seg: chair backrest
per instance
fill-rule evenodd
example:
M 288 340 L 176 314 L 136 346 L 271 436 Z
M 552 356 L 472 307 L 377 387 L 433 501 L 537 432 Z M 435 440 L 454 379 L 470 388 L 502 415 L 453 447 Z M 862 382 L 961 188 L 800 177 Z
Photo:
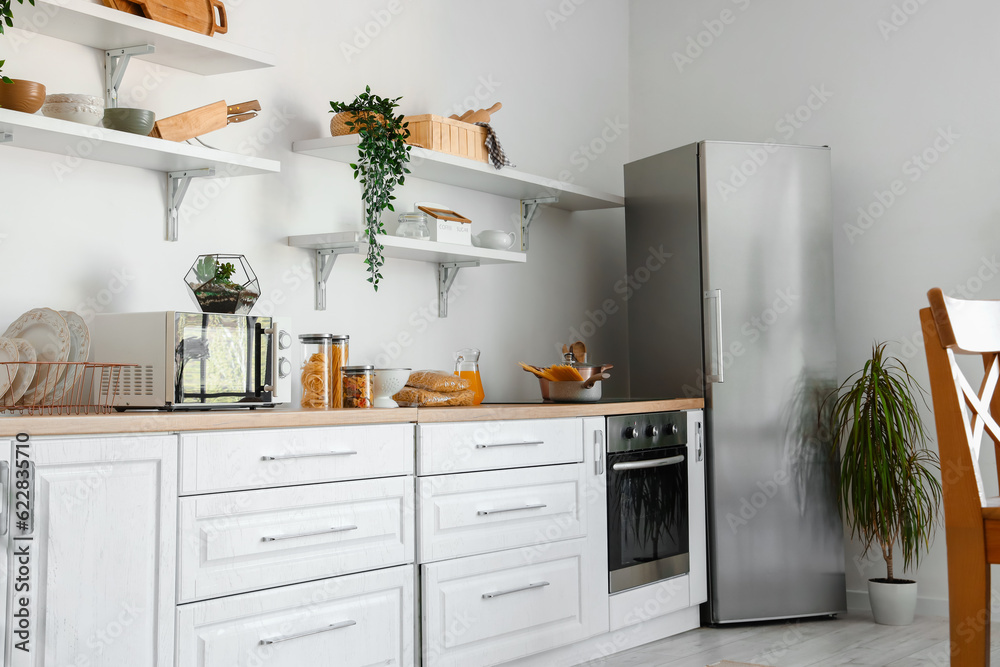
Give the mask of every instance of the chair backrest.
M 1000 301 L 954 299 L 935 287 L 927 293 L 931 308 L 920 310 L 933 402 L 946 511 L 946 521 L 951 522 L 948 506 L 962 506 L 971 513 L 973 503 L 980 508 L 987 504 L 978 462 L 983 434 L 987 432 L 994 442 L 1000 461 L 1000 428 L 992 414 L 1000 414 L 1000 393 L 996 392 L 1000 373 Z M 982 356 L 985 372 L 978 390 L 974 390 L 957 363 L 956 354 L 976 354 Z M 976 520 L 981 521 L 981 515 L 976 511 Z

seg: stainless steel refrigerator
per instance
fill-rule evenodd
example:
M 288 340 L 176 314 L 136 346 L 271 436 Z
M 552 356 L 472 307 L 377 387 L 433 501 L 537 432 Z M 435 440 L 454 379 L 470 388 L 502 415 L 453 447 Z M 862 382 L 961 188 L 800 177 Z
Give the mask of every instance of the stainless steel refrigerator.
M 630 386 L 631 398 L 704 397 L 706 408 L 710 592 L 705 619 L 717 623 L 827 615 L 846 611 L 843 535 L 836 497 L 837 464 L 819 415 L 825 396 L 837 386 L 834 329 L 833 241 L 830 150 L 822 147 L 706 141 L 682 147 L 625 165 L 626 225 Z

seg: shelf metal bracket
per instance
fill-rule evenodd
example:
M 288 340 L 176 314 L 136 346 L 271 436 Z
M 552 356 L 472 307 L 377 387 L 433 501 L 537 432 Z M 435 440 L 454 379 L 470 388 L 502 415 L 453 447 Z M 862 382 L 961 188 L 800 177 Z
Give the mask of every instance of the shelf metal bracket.
M 460 262 L 440 263 L 438 266 L 438 316 L 445 319 L 448 315 L 448 294 L 458 274 L 460 269 L 465 268 L 478 267 L 481 263 L 477 261 Z
M 538 209 L 539 205 L 559 202 L 559 197 L 552 196 L 530 199 L 525 199 L 520 201 L 521 207 L 521 251 L 528 251 L 529 235 L 529 227 Z
M 148 44 L 114 49 L 105 51 L 105 108 L 116 108 L 118 104 L 118 91 L 131 57 L 135 55 L 147 55 L 155 52 L 155 46 Z
M 167 199 L 168 210 L 167 215 L 167 230 L 166 235 L 167 241 L 176 242 L 178 238 L 179 222 L 179 208 L 187 192 L 190 183 L 193 178 L 215 176 L 215 168 L 200 169 L 172 172 L 167 173 L 168 184 Z
M 327 307 L 327 284 L 337 258 L 344 254 L 359 254 L 363 248 L 361 243 L 342 247 L 319 249 L 315 250 L 316 258 L 315 272 L 316 276 L 316 299 L 315 310 L 324 311 Z
M 14 139 L 14 136 L 12 132 L 0 132 L 0 144 L 5 143 L 12 143 Z

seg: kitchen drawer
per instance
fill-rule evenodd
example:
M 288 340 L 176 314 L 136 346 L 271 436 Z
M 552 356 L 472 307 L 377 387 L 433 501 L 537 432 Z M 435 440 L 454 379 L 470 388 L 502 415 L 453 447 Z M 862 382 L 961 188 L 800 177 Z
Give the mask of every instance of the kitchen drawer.
M 177 612 L 177 665 L 183 667 L 364 667 L 387 665 L 414 666 L 414 573 L 412 565 L 375 571 L 180 606 Z
M 181 436 L 180 494 L 187 495 L 198 493 L 281 486 L 308 483 L 413 474 L 414 445 L 413 424 L 391 424 L 385 425 L 193 433 Z
M 586 534 L 587 516 L 586 472 L 584 463 L 532 468 L 425 477 L 418 479 L 418 518 L 420 534 L 420 562 L 427 562 L 581 537 Z
M 502 663 L 579 641 L 608 631 L 607 572 L 602 570 L 585 539 L 547 544 L 543 550 L 514 550 L 423 565 L 423 667 L 483 667 Z
M 179 601 L 184 602 L 412 562 L 414 557 L 413 477 L 390 478 L 250 491 L 180 498 L 179 512 L 180 555 L 178 570 Z
M 418 474 L 427 475 L 533 466 L 538 465 L 583 462 L 583 432 L 582 419 L 553 419 L 548 420 L 530 420 L 427 424 L 418 424 Z

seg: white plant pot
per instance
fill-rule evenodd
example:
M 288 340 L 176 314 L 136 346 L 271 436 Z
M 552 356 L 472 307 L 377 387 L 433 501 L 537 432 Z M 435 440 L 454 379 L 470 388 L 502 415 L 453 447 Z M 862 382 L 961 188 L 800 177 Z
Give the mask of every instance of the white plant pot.
M 896 583 L 884 583 L 869 579 L 868 584 L 870 603 L 875 621 L 880 624 L 899 626 L 909 625 L 913 622 L 917 598 L 917 581 L 908 581 Z

